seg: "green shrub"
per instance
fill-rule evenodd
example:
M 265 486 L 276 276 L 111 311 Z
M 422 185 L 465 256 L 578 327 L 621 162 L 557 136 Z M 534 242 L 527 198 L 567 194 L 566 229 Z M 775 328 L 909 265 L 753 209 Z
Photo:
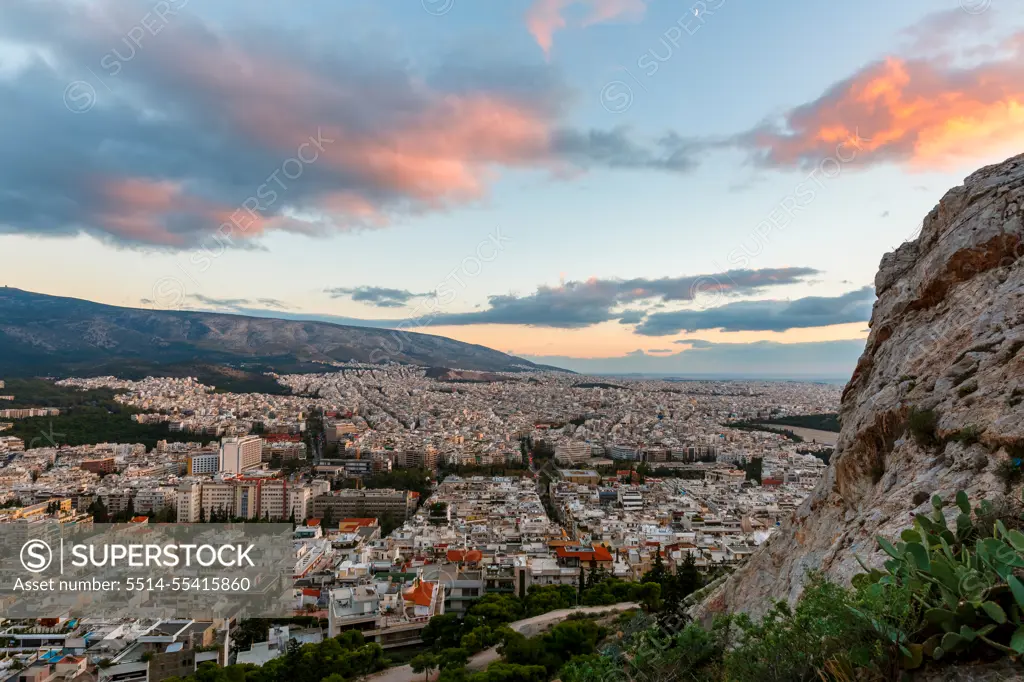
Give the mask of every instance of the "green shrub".
M 958 395 L 961 399 L 977 391 L 979 387 L 978 383 L 976 381 L 972 381 L 962 385 L 958 390 Z
M 938 418 L 936 414 L 933 410 L 920 410 L 917 408 L 912 408 L 908 416 L 907 426 L 909 431 L 917 444 L 922 447 L 933 447 L 939 445 L 940 442 L 937 433 L 937 424 Z
M 936 659 L 960 655 L 977 654 L 984 649 L 1014 656 L 1024 654 L 1024 584 L 1013 573 L 1024 566 L 1024 533 L 1010 529 L 999 519 L 990 528 L 975 522 L 979 518 L 991 516 L 992 506 L 986 499 L 973 511 L 965 493 L 961 491 L 955 496 L 959 513 L 952 529 L 947 523 L 943 511 L 944 501 L 938 496 L 933 497 L 932 515 L 917 515 L 913 528 L 903 531 L 900 542 L 894 544 L 880 537 L 877 542 L 890 559 L 885 562 L 883 570 L 875 569 L 855 577 L 854 584 L 859 591 L 884 593 L 893 589 L 908 589 L 923 612 L 921 622 L 912 628 L 905 627 L 894 634 L 885 624 L 879 629 L 895 639 L 908 667 L 917 667 L 926 656 Z
M 981 430 L 978 426 L 970 425 L 958 431 L 950 439 L 962 444 L 967 447 L 980 442 Z
M 1024 477 L 1024 472 L 1022 472 L 1021 465 L 1014 459 L 1006 458 L 1000 460 L 995 469 L 995 475 L 1003 482 L 1007 492 L 1014 486 L 1021 482 Z

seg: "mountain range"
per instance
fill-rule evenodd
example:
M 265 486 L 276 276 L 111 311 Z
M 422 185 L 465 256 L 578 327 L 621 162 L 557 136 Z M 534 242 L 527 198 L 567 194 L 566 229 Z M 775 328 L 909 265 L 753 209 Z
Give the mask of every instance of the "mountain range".
M 427 334 L 308 321 L 298 321 L 215 313 L 127 308 L 0 287 L 0 376 L 114 374 L 126 378 L 158 372 L 170 376 L 214 374 L 218 379 L 216 385 L 259 379 L 265 371 L 286 372 L 329 371 L 326 363 L 351 361 L 373 363 L 391 361 L 404 364 L 491 372 L 554 369 L 482 346 Z

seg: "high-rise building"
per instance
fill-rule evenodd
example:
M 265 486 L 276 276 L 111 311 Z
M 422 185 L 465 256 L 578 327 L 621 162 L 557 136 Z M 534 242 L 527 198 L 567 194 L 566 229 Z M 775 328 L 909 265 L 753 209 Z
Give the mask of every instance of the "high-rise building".
M 187 475 L 210 474 L 215 473 L 219 471 L 221 459 L 220 453 L 205 452 L 193 454 L 189 456 L 188 460 Z
M 178 488 L 176 494 L 177 520 L 180 523 L 195 523 L 199 521 L 201 505 L 202 486 L 198 483 L 183 483 Z
M 259 436 L 249 435 L 242 437 L 230 437 L 222 439 L 220 451 L 220 471 L 239 473 L 261 465 L 262 445 L 262 440 Z

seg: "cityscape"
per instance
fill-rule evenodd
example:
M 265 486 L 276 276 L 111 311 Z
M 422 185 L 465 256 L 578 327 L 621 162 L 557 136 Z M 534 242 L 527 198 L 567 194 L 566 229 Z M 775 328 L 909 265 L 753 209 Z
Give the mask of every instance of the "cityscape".
M 1018 0 L 684 0 L 1 0 L 0 34 L 0 682 L 988 682 L 1024 679 L 1024 4 Z
M 28 538 L 36 527 L 58 522 L 63 530 L 113 521 L 134 524 L 242 522 L 289 523 L 294 544 L 279 617 L 324 620 L 323 631 L 305 628 L 299 641 L 319 641 L 354 629 L 386 651 L 423 643 L 422 632 L 434 615 L 464 615 L 485 595 L 528 594 L 534 586 L 581 588 L 581 574 L 598 571 L 625 582 L 638 582 L 659 561 L 671 571 L 689 561 L 701 572 L 727 571 L 744 561 L 800 504 L 821 477 L 838 433 L 781 425 L 794 415 L 834 415 L 842 389 L 830 384 L 765 382 L 612 380 L 563 372 L 498 373 L 483 380 L 432 378 L 425 368 L 340 363 L 327 373 L 274 376 L 286 395 L 223 392 L 192 378 L 150 377 L 135 381 L 106 377 L 56 379 L 52 386 L 71 394 L 109 389 L 138 425 L 159 424 L 177 439 L 154 443 L 27 444 L 15 435 L 0 436 L 0 523 Z M 67 612 L 44 631 L 14 624 L 5 631 L 11 653 L 42 649 L 67 651 L 73 660 L 108 660 L 98 679 L 160 681 L 206 661 L 261 664 L 287 652 L 285 634 L 233 651 L 229 618 L 144 621 L 123 614 L 106 618 Z M 39 424 L 60 417 L 60 408 L 32 407 L 7 411 L 6 418 Z M 414 489 L 390 487 L 392 481 L 412 481 Z

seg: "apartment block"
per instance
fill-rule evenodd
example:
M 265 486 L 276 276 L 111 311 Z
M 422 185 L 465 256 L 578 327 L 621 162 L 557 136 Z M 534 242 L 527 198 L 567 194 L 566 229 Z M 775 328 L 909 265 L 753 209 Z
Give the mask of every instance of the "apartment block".
M 262 440 L 259 436 L 250 435 L 242 437 L 231 437 L 222 439 L 220 451 L 220 471 L 239 473 L 261 465 L 262 449 Z

